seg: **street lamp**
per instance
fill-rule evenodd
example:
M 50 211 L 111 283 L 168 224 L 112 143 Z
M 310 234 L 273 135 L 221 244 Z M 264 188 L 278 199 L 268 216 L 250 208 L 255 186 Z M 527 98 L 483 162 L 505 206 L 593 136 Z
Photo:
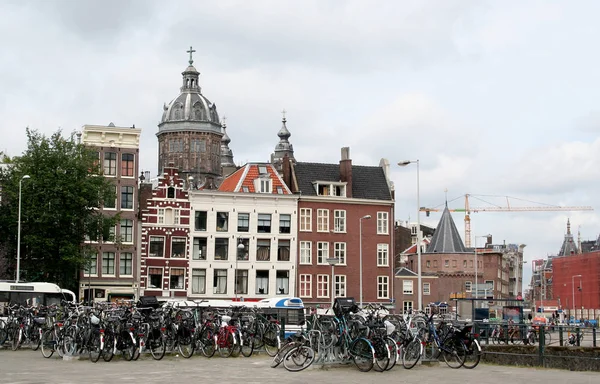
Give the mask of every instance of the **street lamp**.
M 581 281 L 582 275 L 580 274 L 576 275 L 573 275 L 572 278 L 572 298 L 573 304 L 572 302 L 573 308 L 573 312 L 574 320 L 576 317 L 576 312 L 575 299 L 574 280 L 577 277 L 581 278 L 580 279 L 580 290 L 581 288 Z
M 26 179 L 30 179 L 30 175 L 24 175 L 19 182 L 19 195 L 18 218 L 18 228 L 17 251 L 17 255 L 16 278 L 16 283 L 18 283 L 20 279 L 20 256 L 21 234 L 21 201 L 22 181 Z
M 417 267 L 418 287 L 417 291 L 418 295 L 418 309 L 421 310 L 423 309 L 422 284 L 422 277 L 421 254 L 421 241 L 420 214 L 420 200 L 419 163 L 419 159 L 415 160 L 409 160 L 403 161 L 398 163 L 399 166 L 406 166 L 413 163 L 416 163 L 417 171 L 417 232 Z
M 336 264 L 340 261 L 339 257 L 333 257 L 331 258 L 327 258 L 327 263 L 331 265 L 332 269 L 331 270 L 331 281 L 332 279 L 331 286 L 331 308 L 333 312 L 334 301 L 335 295 L 335 282 L 334 277 L 335 279 L 334 269 Z
M 363 303 L 363 272 L 362 259 L 362 220 L 365 219 L 370 219 L 372 215 L 365 215 L 359 219 L 359 277 L 360 283 L 359 281 L 360 299 L 360 306 L 362 309 Z
M 238 261 L 240 256 L 240 252 L 244 251 L 245 247 L 243 243 L 241 237 L 237 246 L 237 251 L 235 264 L 234 277 L 234 289 L 235 301 L 237 301 L 237 293 L 238 289 L 237 284 L 237 277 Z

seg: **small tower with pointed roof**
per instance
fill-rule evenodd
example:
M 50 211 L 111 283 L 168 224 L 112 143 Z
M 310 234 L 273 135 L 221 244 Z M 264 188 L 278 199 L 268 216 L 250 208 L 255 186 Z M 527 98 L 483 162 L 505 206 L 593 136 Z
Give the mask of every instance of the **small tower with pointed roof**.
M 429 245 L 428 245 L 426 253 L 462 253 L 466 252 L 465 247 L 446 203 L 445 208 Z
M 226 131 L 227 126 L 226 123 L 226 117 L 223 117 L 222 128 L 223 136 L 221 139 L 221 162 L 222 174 L 225 178 L 236 170 L 236 166 L 233 159 L 233 153 L 229 146 L 231 140 Z
M 282 112 L 282 126 L 277 135 L 281 141 L 276 145 L 274 153 L 271 156 L 271 162 L 275 167 L 279 173 L 282 173 L 283 165 L 283 158 L 287 155 L 290 160 L 295 163 L 294 153 L 293 146 L 289 141 L 291 134 L 286 125 L 287 122 L 286 117 L 286 113 L 285 108 Z
M 571 230 L 570 219 L 568 219 L 567 224 L 567 232 L 564 237 L 563 243 L 559 252 L 558 256 L 566 256 L 580 253 L 578 247 L 574 240 L 573 233 L 572 235 Z

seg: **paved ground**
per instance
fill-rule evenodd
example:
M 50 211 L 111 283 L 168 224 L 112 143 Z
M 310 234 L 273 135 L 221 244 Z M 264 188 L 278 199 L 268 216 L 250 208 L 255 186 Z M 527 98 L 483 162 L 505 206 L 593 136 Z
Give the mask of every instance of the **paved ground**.
M 8 350 L 0 350 L 0 384 L 30 384 L 35 383 L 54 384 L 83 383 L 87 384 L 146 383 L 194 383 L 203 382 L 247 384 L 252 383 L 273 383 L 282 382 L 286 384 L 305 383 L 330 383 L 334 382 L 363 384 L 376 382 L 380 384 L 391 383 L 415 384 L 434 383 L 466 383 L 475 382 L 479 384 L 544 384 L 557 383 L 596 384 L 600 379 L 600 372 L 575 372 L 556 370 L 485 365 L 481 364 L 473 370 L 460 369 L 454 370 L 443 365 L 435 366 L 417 366 L 411 370 L 406 370 L 399 366 L 388 372 L 381 373 L 375 372 L 361 373 L 352 365 L 323 368 L 313 367 L 301 372 L 288 372 L 282 367 L 271 369 L 269 356 L 244 357 L 224 359 L 216 356 L 211 359 L 195 356 L 191 360 L 169 356 L 161 361 L 155 361 L 150 358 L 141 357 L 139 361 L 133 362 L 114 360 L 108 363 L 101 361 L 95 364 L 87 360 L 64 361 L 58 358 L 44 359 L 39 351 L 21 350 L 15 352 Z

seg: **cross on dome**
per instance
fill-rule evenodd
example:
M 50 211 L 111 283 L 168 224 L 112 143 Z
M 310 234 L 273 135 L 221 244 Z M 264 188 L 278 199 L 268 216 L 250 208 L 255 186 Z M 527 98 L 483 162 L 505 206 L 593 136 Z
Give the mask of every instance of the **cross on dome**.
M 189 53 L 190 56 L 189 61 L 189 65 L 192 65 L 193 63 L 193 58 L 192 56 L 195 51 L 196 53 L 196 50 L 193 50 L 192 46 L 189 47 L 191 48 L 187 51 L 185 52 Z

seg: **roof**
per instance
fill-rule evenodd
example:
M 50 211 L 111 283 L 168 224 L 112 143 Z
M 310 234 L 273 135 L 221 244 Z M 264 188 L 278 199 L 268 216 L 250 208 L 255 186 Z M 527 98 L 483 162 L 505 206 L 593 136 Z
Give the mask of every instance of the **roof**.
M 417 247 L 416 243 L 414 244 L 413 244 L 409 247 L 400 253 L 403 254 L 416 254 L 417 252 Z M 421 238 L 421 243 L 428 246 L 430 243 L 430 239 L 428 238 L 423 238 L 422 240 Z
M 378 166 L 362 166 L 352 165 L 352 197 L 357 199 L 380 200 L 384 200 L 391 201 L 392 199 L 388 182 L 384 172 L 384 169 Z M 305 196 L 317 196 L 318 194 L 313 185 L 313 181 L 327 181 L 338 182 L 341 180 L 339 164 L 312 163 L 304 162 L 298 162 L 295 166 L 295 173 L 300 192 Z
M 292 194 L 291 192 L 284 182 L 279 174 L 271 164 L 267 163 L 248 163 L 226 178 L 224 180 L 217 190 L 227 192 L 235 192 L 258 193 L 255 188 L 254 181 L 262 177 L 269 177 L 272 182 L 271 184 L 272 188 L 271 193 L 276 194 L 283 194 L 288 195 Z M 265 167 L 267 172 L 266 174 L 261 174 L 259 168 L 260 167 Z M 278 187 L 281 187 L 282 193 L 278 193 Z M 248 191 L 243 191 L 245 186 Z
M 465 247 L 447 206 L 446 206 L 441 217 L 430 243 L 427 249 L 427 253 L 465 253 L 466 251 Z
M 401 268 L 397 270 L 395 276 L 414 277 L 418 276 L 416 273 L 411 270 L 404 267 L 401 267 Z

